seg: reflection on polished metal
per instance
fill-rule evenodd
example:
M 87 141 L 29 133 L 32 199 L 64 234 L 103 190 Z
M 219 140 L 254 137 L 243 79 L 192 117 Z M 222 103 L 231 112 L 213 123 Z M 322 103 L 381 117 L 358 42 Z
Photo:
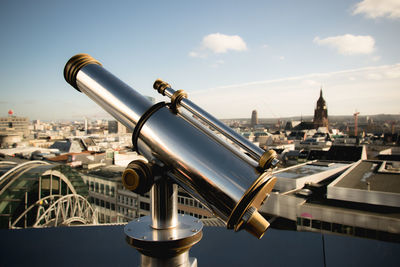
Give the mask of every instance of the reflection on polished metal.
M 277 154 L 274 150 L 270 149 L 272 150 L 265 151 L 261 157 L 259 161 L 259 167 L 263 169 L 269 169 L 275 167 L 277 163 L 278 165 L 279 160 L 277 158 Z
M 191 195 L 202 202 L 206 206 L 218 217 L 226 223 L 229 229 L 239 230 L 243 228 L 251 232 L 257 237 L 261 237 L 268 226 L 268 222 L 255 210 L 250 219 L 244 220 L 243 216 L 251 207 L 258 208 L 272 189 L 275 179 L 239 156 L 216 139 L 211 138 L 195 126 L 189 123 L 181 114 L 172 112 L 169 108 L 164 106 L 152 114 L 143 125 L 138 136 L 137 151 L 149 160 L 157 159 L 170 170 L 168 175 Z M 72 84 L 76 83 L 77 87 L 130 129 L 134 129 L 140 118 L 151 107 L 151 103 L 144 97 L 122 82 L 98 64 L 90 63 L 94 61 L 87 60 L 87 65 L 67 63 L 66 77 L 76 77 L 76 81 L 66 80 Z M 195 114 L 219 125 L 224 125 L 183 97 L 179 103 Z M 261 148 L 250 149 L 252 145 L 244 145 L 251 153 L 253 158 L 257 158 L 257 163 L 264 152 Z M 164 94 L 171 97 L 175 91 L 169 87 L 164 86 Z M 70 72 L 77 72 L 76 76 L 68 74 Z M 238 142 L 242 143 L 242 137 L 238 136 Z
M 178 192 L 177 185 L 173 183 L 167 179 L 161 179 L 155 182 L 151 190 L 151 205 L 152 227 L 155 229 L 168 229 L 176 227 L 178 224 L 177 192 Z
M 203 225 L 201 221 L 191 216 L 178 215 L 179 224 L 175 227 L 170 229 L 158 230 L 154 229 L 149 226 L 152 222 L 149 216 L 139 218 L 127 224 L 124 229 L 126 235 L 126 239 L 129 244 L 137 249 L 141 254 L 141 266 L 197 266 L 197 260 L 189 258 L 189 249 L 201 240 L 202 236 L 202 229 Z
M 165 175 L 156 180 L 151 190 L 151 217 L 147 216 L 136 219 L 125 226 L 124 231 L 126 235 L 127 242 L 138 250 L 141 254 L 141 266 L 147 266 L 151 267 L 160 266 L 172 266 L 193 267 L 197 267 L 197 259 L 189 259 L 189 249 L 202 238 L 202 229 L 203 225 L 200 220 L 191 216 L 178 215 L 177 208 L 177 195 L 178 189 L 176 184 Z
M 183 90 L 177 90 L 171 97 L 171 104 L 172 108 L 176 110 L 180 105 L 180 102 L 183 100 L 181 99 L 187 98 L 187 93 Z
M 264 151 L 239 134 L 204 110 L 199 107 L 194 103 L 187 98 L 183 98 L 179 103 L 185 109 L 219 132 L 246 151 L 255 161 L 259 161 Z M 157 79 L 152 87 L 160 93 L 172 99 L 176 92 L 169 84 L 165 82 L 160 79 Z

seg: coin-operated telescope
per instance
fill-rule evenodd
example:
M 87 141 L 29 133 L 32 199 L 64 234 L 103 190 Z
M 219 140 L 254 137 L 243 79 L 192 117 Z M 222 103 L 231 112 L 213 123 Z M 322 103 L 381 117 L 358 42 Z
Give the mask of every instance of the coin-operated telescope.
M 167 83 L 157 79 L 153 86 L 159 93 L 170 98 L 170 103 L 161 102 L 154 105 L 147 99 L 106 70 L 98 61 L 86 54 L 77 54 L 67 62 L 64 71 L 64 78 L 78 91 L 83 92 L 125 126 L 133 130 L 132 141 L 134 149 L 148 161 L 134 161 L 129 164 L 122 176 L 122 181 L 126 188 L 137 193 L 144 193 L 151 190 L 151 215 L 139 218 L 127 224 L 124 230 L 129 244 L 140 251 L 142 266 L 196 266 L 198 261 L 189 258 L 188 250 L 202 238 L 202 222 L 195 217 L 177 214 L 177 184 L 198 200 L 226 224 L 227 228 L 237 231 L 244 229 L 258 238 L 262 237 L 269 225 L 268 221 L 258 213 L 258 209 L 270 193 L 276 181 L 269 170 L 277 164 L 276 153 L 272 151 L 265 151 L 254 145 L 189 100 L 183 90 L 176 91 Z M 222 134 L 229 142 L 219 137 L 215 132 Z

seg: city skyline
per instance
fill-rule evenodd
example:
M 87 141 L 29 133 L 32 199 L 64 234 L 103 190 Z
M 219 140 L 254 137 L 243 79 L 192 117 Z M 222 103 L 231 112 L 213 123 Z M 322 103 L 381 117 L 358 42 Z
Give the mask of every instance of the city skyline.
M 166 4 L 158 1 L 142 3 L 120 1 L 110 4 L 106 2 L 74 1 L 55 3 L 51 1 L 23 2 L 4 1 L 0 13 L 0 30 L 2 34 L 0 71 L 0 112 L 4 117 L 11 108 L 15 115 L 44 120 L 81 120 L 83 116 L 92 119 L 111 118 L 87 97 L 77 92 L 63 80 L 62 72 L 65 64 L 70 57 L 78 53 L 85 52 L 96 58 L 112 73 L 144 95 L 155 97 L 159 101 L 164 99 L 151 88 L 155 79 L 161 77 L 177 89 L 184 89 L 188 92 L 189 98 L 218 118 L 231 118 L 250 117 L 251 111 L 257 109 L 260 118 L 277 118 L 313 114 L 315 103 L 321 87 L 328 106 L 329 115 L 352 115 L 357 109 L 362 115 L 387 114 L 399 114 L 400 55 L 397 48 L 400 38 L 400 4 L 395 1 L 358 0 L 325 2 L 311 1 L 305 5 L 301 3 L 258 1 L 247 2 L 209 1 L 184 3 L 176 1 Z

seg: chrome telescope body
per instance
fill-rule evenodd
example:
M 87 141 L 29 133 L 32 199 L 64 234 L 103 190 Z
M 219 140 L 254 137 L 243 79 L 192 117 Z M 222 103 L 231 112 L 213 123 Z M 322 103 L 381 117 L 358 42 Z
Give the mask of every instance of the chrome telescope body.
M 271 191 L 275 183 L 275 178 L 257 166 L 257 162 L 251 159 L 245 160 L 215 138 L 212 138 L 180 113 L 173 110 L 167 105 L 159 105 L 156 110 L 150 101 L 110 73 L 97 61 L 88 55 L 80 54 L 71 58 L 66 65 L 64 71 L 65 80 L 79 91 L 84 93 L 124 125 L 133 130 L 140 124 L 140 129 L 135 149 L 150 161 L 157 161 L 168 169 L 168 175 L 191 195 L 211 210 L 214 214 L 225 222 L 228 228 L 237 231 L 243 228 L 260 239 L 270 224 L 259 214 L 258 209 Z M 260 151 L 255 151 L 251 158 L 262 157 Z M 194 105 L 190 102 L 182 102 L 187 106 Z M 203 113 L 204 121 L 208 115 Z
M 232 142 L 237 145 L 245 151 L 251 158 L 257 162 L 259 162 L 261 158 L 265 151 L 254 144 L 214 117 L 206 111 L 201 108 L 191 101 L 192 100 L 187 99 L 187 95 L 180 90 L 176 91 L 170 87 L 170 85 L 159 79 L 154 83 L 154 88 L 161 94 L 170 98 L 174 102 L 176 101 L 178 105 L 185 109 L 191 113 L 203 122 L 209 126 L 216 130 L 223 135 Z

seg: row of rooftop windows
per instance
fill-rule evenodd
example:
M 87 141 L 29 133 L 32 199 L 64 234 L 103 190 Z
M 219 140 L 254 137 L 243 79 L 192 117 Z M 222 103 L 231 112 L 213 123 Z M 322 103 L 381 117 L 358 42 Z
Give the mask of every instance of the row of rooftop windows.
M 137 199 L 136 199 L 122 195 L 118 195 L 118 203 L 136 207 L 137 207 Z
M 317 220 L 308 219 L 308 218 L 297 217 L 297 225 L 300 226 L 310 228 L 310 230 L 314 230 L 334 232 L 335 233 L 356 236 L 360 237 L 376 239 L 380 240 L 396 242 L 400 242 L 400 237 L 397 235 L 382 231 L 375 230 L 366 228 L 352 226 L 335 223 L 328 222 Z
M 107 202 L 109 201 L 104 201 L 104 200 L 92 197 L 90 197 L 89 200 L 89 202 L 95 204 L 97 206 L 101 207 L 114 211 L 116 210 L 115 204 L 113 203 Z
M 87 181 L 86 183 L 88 184 L 89 188 L 90 191 L 113 197 L 115 196 L 115 188 L 116 187 L 107 185 L 101 184 L 100 184 L 97 182 L 90 181 L 90 183 Z
M 196 200 L 195 199 L 186 197 L 178 196 L 178 203 L 182 204 L 183 205 L 194 207 L 201 208 L 203 208 L 203 205 L 199 202 Z
M 111 223 L 111 217 L 108 215 L 101 213 L 99 213 L 99 223 Z
M 122 214 L 127 217 L 132 218 L 136 217 L 136 213 L 135 210 L 123 207 L 118 206 L 120 207 L 118 207 L 118 212 Z
M 186 211 L 178 209 L 178 214 L 183 214 L 192 216 L 199 219 L 205 219 L 209 217 L 202 215 Z
M 17 122 L 26 122 L 27 124 L 28 120 L 25 118 L 0 118 L 0 122 L 8 122 L 10 121 L 15 122 L 19 121 Z

